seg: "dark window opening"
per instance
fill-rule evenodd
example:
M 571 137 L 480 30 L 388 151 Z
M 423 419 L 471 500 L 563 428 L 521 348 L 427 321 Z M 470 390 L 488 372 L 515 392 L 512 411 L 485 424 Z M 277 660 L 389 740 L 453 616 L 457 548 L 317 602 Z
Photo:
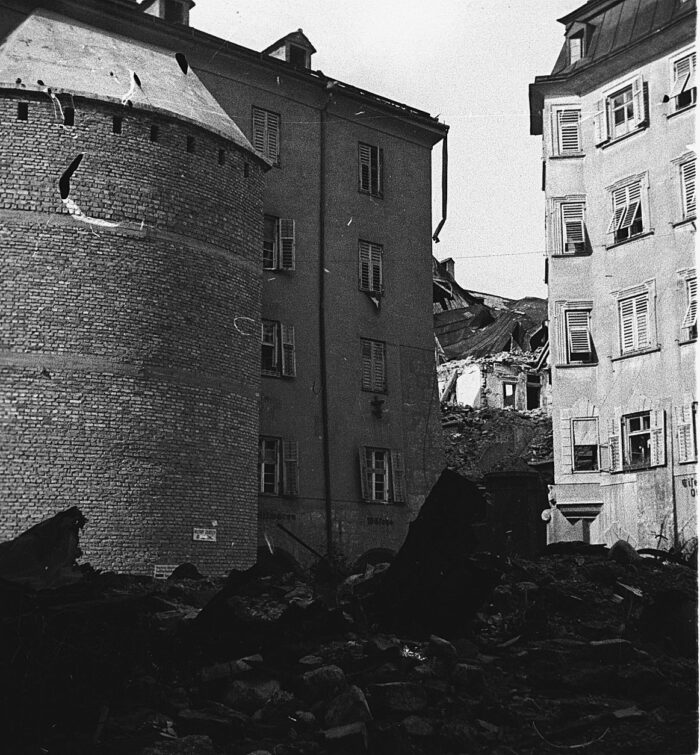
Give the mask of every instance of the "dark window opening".
M 164 7 L 164 20 L 171 23 L 182 24 L 184 23 L 184 7 L 176 0 L 165 0 Z
M 17 120 L 28 121 L 28 104 L 30 103 L 24 102 L 20 102 L 17 106 Z
M 74 126 L 75 111 L 73 107 L 68 106 L 64 108 L 63 112 L 64 118 L 64 126 Z
M 538 409 L 540 405 L 540 384 L 527 384 L 527 409 L 530 410 L 534 409 Z
M 625 468 L 635 469 L 651 466 L 651 427 L 650 412 L 646 411 L 635 415 L 630 415 L 623 418 L 624 426 L 624 454 Z
M 224 165 L 226 160 L 226 153 L 224 149 L 219 149 L 218 154 L 218 164 L 220 165 Z
M 696 88 L 691 88 L 693 89 L 686 90 L 677 96 L 676 101 L 676 109 L 681 109 L 689 106 L 695 104 L 696 100 Z
M 304 48 L 293 45 L 289 45 L 289 57 L 288 59 L 291 64 L 297 67 L 306 67 L 307 63 L 307 56 L 306 51 Z
M 119 116 L 113 116 L 112 129 L 114 134 L 122 134 L 122 118 Z
M 158 125 L 151 125 L 150 132 L 150 140 L 153 142 L 157 142 L 159 138 L 159 129 Z
M 245 178 L 249 177 L 250 173 L 250 166 L 248 163 L 244 163 L 244 167 L 243 172 Z
M 195 139 L 192 135 L 187 137 L 186 149 L 188 153 L 194 153 L 195 151 Z
M 632 222 L 629 226 L 619 228 L 615 233 L 615 242 L 619 242 L 638 234 L 642 233 L 643 229 L 643 225 L 641 204 L 638 204 Z
M 573 471 L 597 471 L 599 466 L 598 463 L 598 421 L 594 418 L 583 418 L 581 419 L 574 419 L 572 423 L 573 437 Z

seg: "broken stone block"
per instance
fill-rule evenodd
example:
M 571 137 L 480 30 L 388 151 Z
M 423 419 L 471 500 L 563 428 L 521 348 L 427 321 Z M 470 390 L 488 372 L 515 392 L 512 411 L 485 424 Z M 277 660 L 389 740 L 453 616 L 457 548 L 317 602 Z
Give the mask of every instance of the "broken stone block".
M 338 666 L 332 665 L 327 665 L 307 672 L 302 675 L 302 682 L 304 690 L 308 698 L 312 700 L 326 699 L 337 694 L 346 687 L 346 680 L 344 672 Z
M 169 739 L 157 742 L 150 746 L 142 750 L 140 755 L 217 755 L 211 737 L 203 735 L 191 735 L 175 739 Z
M 365 750 L 367 746 L 367 734 L 366 725 L 361 722 L 357 722 L 335 727 L 323 731 L 324 736 L 327 741 L 342 740 L 352 738 L 357 741 L 353 743 L 353 747 L 360 747 Z
M 230 685 L 224 697 L 225 704 L 235 709 L 248 713 L 252 713 L 263 706 L 277 693 L 281 690 L 281 685 L 276 679 L 264 679 L 236 680 Z
M 427 653 L 433 657 L 442 661 L 448 666 L 453 666 L 457 660 L 457 652 L 455 646 L 450 642 L 436 635 L 431 635 L 429 639 L 429 644 L 427 648 Z
M 334 727 L 355 722 L 364 722 L 372 720 L 372 715 L 363 691 L 359 687 L 352 685 L 348 690 L 335 697 L 330 703 L 326 712 L 325 719 L 325 723 L 327 727 Z
M 434 729 L 431 723 L 426 719 L 415 715 L 411 715 L 402 720 L 402 725 L 407 734 L 416 737 L 426 737 L 433 736 L 434 732 Z
M 317 721 L 316 716 L 312 713 L 308 711 L 303 711 L 299 710 L 294 712 L 293 718 L 297 722 L 309 727 L 314 725 Z
M 411 713 L 421 711 L 427 707 L 427 694 L 423 687 L 417 684 L 409 682 L 392 682 L 388 683 L 371 685 L 369 689 L 371 696 L 372 704 L 382 708 L 398 712 Z
M 233 678 L 247 672 L 252 671 L 252 666 L 242 659 L 239 660 L 223 662 L 212 665 L 201 670 L 200 675 L 202 682 L 210 682 L 225 679 Z
M 481 690 L 483 687 L 483 671 L 479 666 L 463 663 L 459 663 L 454 668 L 452 674 L 452 680 L 457 687 L 469 690 Z
M 306 655 L 299 659 L 298 663 L 305 666 L 319 666 L 323 663 L 323 659 L 321 657 L 313 655 Z
M 209 702 L 204 709 L 186 709 L 179 711 L 177 716 L 178 724 L 178 731 L 185 734 L 204 734 L 216 738 L 228 735 L 234 732 L 240 732 L 248 722 L 248 716 L 219 703 Z
M 636 563 L 642 560 L 642 558 L 632 546 L 627 542 L 622 540 L 617 540 L 610 549 L 608 556 L 608 558 L 622 564 L 631 564 Z

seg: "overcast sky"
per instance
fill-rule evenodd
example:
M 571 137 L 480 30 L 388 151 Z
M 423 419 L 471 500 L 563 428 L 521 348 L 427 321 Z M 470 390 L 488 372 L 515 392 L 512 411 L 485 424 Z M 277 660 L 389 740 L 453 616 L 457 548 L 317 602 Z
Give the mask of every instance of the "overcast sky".
M 582 0 L 349 0 L 198 0 L 190 19 L 194 27 L 259 51 L 291 31 L 301 28 L 317 49 L 311 67 L 340 80 L 427 111 L 449 125 L 449 217 L 433 252 L 438 258 L 455 257 L 457 280 L 466 288 L 518 298 L 526 295 L 547 296 L 543 280 L 544 202 L 541 190 L 541 140 L 529 134 L 528 85 L 537 75 L 550 73 L 562 43 L 564 27 L 555 20 L 583 4 Z M 434 150 L 433 227 L 440 219 L 440 144 Z

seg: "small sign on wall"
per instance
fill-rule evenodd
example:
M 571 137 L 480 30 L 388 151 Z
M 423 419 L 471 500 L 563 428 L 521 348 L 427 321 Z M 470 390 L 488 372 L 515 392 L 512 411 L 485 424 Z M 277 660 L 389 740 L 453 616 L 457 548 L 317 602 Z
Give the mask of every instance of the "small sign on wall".
M 195 527 L 193 530 L 193 541 L 216 542 L 217 540 L 217 530 L 214 528 L 199 528 Z

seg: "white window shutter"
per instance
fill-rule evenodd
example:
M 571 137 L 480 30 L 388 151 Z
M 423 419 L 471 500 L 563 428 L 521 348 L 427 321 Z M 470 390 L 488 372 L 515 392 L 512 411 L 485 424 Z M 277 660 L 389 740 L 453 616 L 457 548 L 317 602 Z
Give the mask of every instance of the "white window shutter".
M 585 250 L 584 203 L 580 202 L 575 203 L 562 203 L 561 208 L 562 234 L 563 240 L 563 254 L 574 254 Z
M 291 271 L 295 269 L 295 219 L 279 219 L 279 226 L 280 268 Z
M 558 148 L 559 154 L 577 153 L 581 152 L 580 126 L 580 111 L 576 109 L 567 109 L 558 111 Z
M 561 417 L 560 421 L 561 465 L 563 473 L 568 474 L 572 472 L 573 468 L 573 455 L 572 432 L 572 426 L 570 418 Z
M 362 388 L 368 391 L 372 391 L 372 376 L 373 372 L 372 367 L 372 341 L 362 339 L 361 344 L 362 377 Z
M 402 503 L 406 502 L 406 486 L 404 461 L 402 452 L 397 450 L 390 451 L 391 461 L 391 467 L 393 498 L 393 502 L 398 503 Z
M 634 115 L 633 122 L 635 127 L 638 127 L 645 122 L 646 118 L 643 81 L 641 76 L 637 76 L 633 81 L 632 86 L 632 92 L 634 107 Z
M 634 299 L 627 299 L 619 302 L 620 337 L 621 353 L 626 353 L 635 349 L 636 345 L 635 332 L 636 334 L 635 323 L 635 310 Z
M 279 163 L 279 147 L 280 133 L 279 116 L 274 113 L 267 112 L 266 154 L 273 163 Z
M 372 276 L 371 269 L 371 246 L 368 242 L 360 241 L 359 244 L 359 286 L 362 291 L 371 291 Z
M 692 278 L 687 280 L 687 288 L 688 306 L 682 322 L 681 328 L 684 329 L 691 328 L 697 324 L 697 278 Z
M 361 496 L 363 501 L 367 502 L 371 501 L 370 485 L 369 485 L 367 461 L 367 447 L 361 446 L 359 450 L 360 481 L 361 489 Z
M 674 409 L 678 455 L 677 462 L 690 462 L 695 460 L 696 456 L 695 439 L 692 426 L 692 406 L 676 406 Z
M 383 286 L 382 253 L 383 251 L 381 245 L 375 244 L 371 245 L 371 290 L 375 293 L 381 293 Z
M 643 348 L 650 345 L 649 308 L 649 301 L 647 295 L 641 295 L 635 299 L 636 335 L 636 348 Z
M 592 350 L 591 346 L 590 327 L 590 312 L 583 310 L 571 310 L 566 313 L 567 323 L 567 330 L 569 353 L 573 360 L 579 354 L 590 354 Z
M 292 377 L 296 376 L 295 340 L 295 333 L 294 326 L 282 324 L 281 329 L 282 353 L 282 376 Z
M 665 464 L 665 413 L 663 409 L 659 409 L 650 411 L 650 426 L 651 430 L 650 445 L 650 460 L 651 466 L 661 466 Z
M 596 104 L 596 111 L 593 116 L 595 145 L 599 145 L 608 140 L 607 112 L 605 100 L 599 100 Z
M 696 213 L 696 196 L 695 192 L 696 182 L 696 163 L 695 160 L 681 165 L 682 199 L 683 197 L 683 211 L 684 217 L 694 216 Z
M 555 203 L 549 213 L 547 219 L 551 235 L 552 251 L 552 255 L 560 255 L 564 254 L 563 224 L 561 215 L 562 211 L 561 206 Z
M 298 496 L 299 487 L 298 464 L 298 445 L 296 441 L 283 441 L 282 445 L 283 453 L 283 491 L 285 495 L 294 497 Z
M 622 471 L 623 467 L 622 439 L 621 430 L 621 413 L 619 409 L 615 409 L 615 419 L 610 421 L 609 430 L 609 444 L 610 466 L 610 472 Z

